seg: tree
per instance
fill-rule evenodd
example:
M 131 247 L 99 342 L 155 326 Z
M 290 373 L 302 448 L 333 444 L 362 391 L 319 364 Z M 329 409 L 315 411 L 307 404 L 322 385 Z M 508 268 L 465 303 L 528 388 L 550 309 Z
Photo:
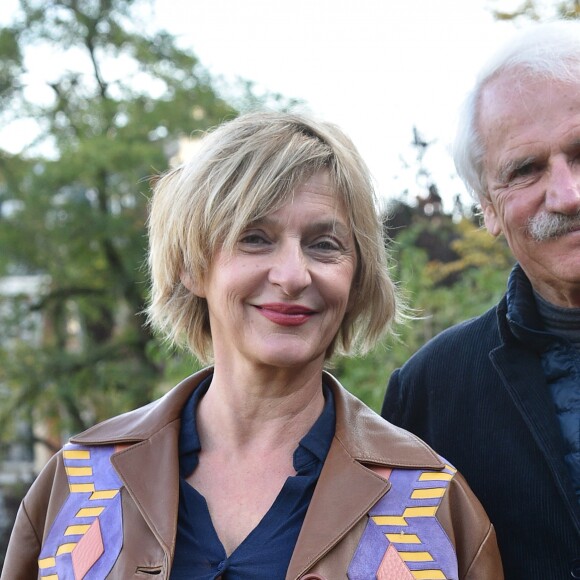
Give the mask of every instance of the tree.
M 537 0 L 522 0 L 519 6 L 510 10 L 492 9 L 492 13 L 497 20 L 513 20 L 521 18 L 536 20 L 541 20 L 554 17 L 568 19 L 580 18 L 580 0 L 559 0 L 555 1 Z M 494 4 L 499 1 L 495 0 Z
M 20 0 L 20 10 L 9 24 L 0 29 L 0 122 L 16 130 L 33 125 L 34 133 L 20 152 L 0 151 L 0 275 L 35 275 L 43 282 L 35 296 L 4 296 L 0 305 L 0 395 L 0 428 L 5 440 L 19 419 L 52 425 L 56 439 L 44 438 L 46 445 L 60 446 L 60 435 L 76 432 L 108 416 L 148 402 L 164 388 L 164 380 L 178 364 L 194 367 L 196 361 L 165 357 L 166 348 L 150 333 L 143 312 L 147 299 L 145 226 L 150 176 L 166 169 L 181 140 L 237 114 L 237 109 L 217 94 L 212 80 L 193 54 L 177 47 L 172 36 L 163 31 L 153 30 L 144 17 L 142 0 Z M 31 314 L 42 314 L 42 339 L 36 344 L 19 339 Z M 48 71 L 40 83 L 33 59 L 39 54 L 60 64 L 55 72 Z
M 395 329 L 397 335 L 388 338 L 368 355 L 357 359 L 344 359 L 336 362 L 334 373 L 373 409 L 380 410 L 389 376 L 426 342 L 445 329 L 468 318 L 481 314 L 498 301 L 504 292 L 508 275 L 514 261 L 505 240 L 497 240 L 481 227 L 480 218 L 475 209 L 469 210 L 458 200 L 449 212 L 444 210 L 438 188 L 425 162 L 425 154 L 431 144 L 414 128 L 412 144 L 416 151 L 415 160 L 417 191 L 412 205 L 406 200 L 408 191 L 391 198 L 383 218 L 391 264 L 391 273 L 410 308 L 409 315 L 404 324 Z
M 389 245 L 391 257 L 391 272 L 410 308 L 409 316 L 402 325 L 395 328 L 398 336 L 389 338 L 363 358 L 337 360 L 334 373 L 371 407 L 378 411 L 381 406 L 389 376 L 426 342 L 445 329 L 466 319 L 479 315 L 496 303 L 505 291 L 507 279 L 514 262 L 506 242 L 494 238 L 467 216 L 455 221 L 453 215 L 444 213 L 436 216 L 424 215 L 418 206 L 413 207 L 395 199 L 392 204 L 396 210 L 386 219 L 388 230 L 390 222 L 399 223 L 399 212 L 412 218 L 404 225 L 400 225 Z
M 456 196 L 456 207 L 448 214 L 438 206 L 438 189 L 425 162 L 426 152 L 433 143 L 414 128 L 412 142 L 415 152 L 415 161 L 407 164 L 414 169 L 420 195 L 415 195 L 413 205 L 408 202 L 408 192 L 397 192 L 389 203 L 384 222 L 391 255 L 392 273 L 407 299 L 413 315 L 398 329 L 398 338 L 387 340 L 364 358 L 338 361 L 334 372 L 374 409 L 379 410 L 383 399 L 388 377 L 427 341 L 443 330 L 466 319 L 479 315 L 496 303 L 505 292 L 506 284 L 514 259 L 504 239 L 495 239 L 482 228 L 475 204 L 470 210 L 463 207 L 460 197 Z M 504 5 L 504 0 L 490 0 L 495 19 L 502 20 L 561 18 L 580 18 L 580 0 L 524 0 L 513 10 L 504 10 L 494 7 Z

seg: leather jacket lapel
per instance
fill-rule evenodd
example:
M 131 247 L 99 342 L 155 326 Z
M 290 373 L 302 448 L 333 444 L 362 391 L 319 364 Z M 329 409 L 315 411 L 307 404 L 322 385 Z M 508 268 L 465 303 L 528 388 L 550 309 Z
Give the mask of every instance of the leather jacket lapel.
M 287 573 L 287 579 L 298 578 L 327 553 L 359 522 L 364 519 L 371 508 L 390 488 L 390 483 L 354 460 L 343 447 L 339 440 L 335 438 L 330 449 L 302 527 Z M 353 551 L 359 538 L 353 540 Z
M 172 557 L 175 545 L 179 496 L 179 467 L 177 450 L 179 429 L 178 421 L 169 424 L 149 439 L 133 445 L 113 456 L 111 460 L 127 490 L 140 510 L 143 517 L 168 555 Z

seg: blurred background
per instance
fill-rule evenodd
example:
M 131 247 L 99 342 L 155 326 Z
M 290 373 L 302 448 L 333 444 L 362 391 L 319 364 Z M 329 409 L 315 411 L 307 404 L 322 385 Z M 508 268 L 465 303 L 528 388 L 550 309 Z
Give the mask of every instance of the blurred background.
M 205 130 L 244 111 L 262 108 L 307 112 L 340 125 L 354 140 L 374 175 L 394 276 L 417 315 L 398 329 L 398 338 L 388 340 L 365 358 L 334 361 L 332 372 L 355 394 L 379 411 L 389 374 L 431 337 L 454 323 L 483 312 L 501 297 L 513 261 L 504 243 L 493 240 L 481 227 L 476 207 L 454 173 L 450 152 L 458 108 L 482 61 L 512 32 L 537 20 L 580 17 L 580 0 L 416 0 L 409 2 L 329 0 L 77 0 L 3 0 L 0 9 L 0 569 L 18 503 L 40 469 L 69 436 L 101 420 L 152 401 L 200 366 L 188 353 L 172 351 L 143 324 L 147 294 L 145 225 L 151 177 L 192 155 Z

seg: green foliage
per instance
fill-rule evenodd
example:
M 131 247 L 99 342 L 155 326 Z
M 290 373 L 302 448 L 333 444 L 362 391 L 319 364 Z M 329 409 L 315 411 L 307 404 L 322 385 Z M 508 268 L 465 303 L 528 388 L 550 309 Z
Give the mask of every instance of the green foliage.
M 496 240 L 477 225 L 472 217 L 464 217 L 457 222 L 449 215 L 435 215 L 430 218 L 399 200 L 394 200 L 395 215 L 391 216 L 392 228 L 388 228 L 388 233 L 397 238 L 391 249 L 396 266 L 393 273 L 416 312 L 416 317 L 399 330 L 399 340 L 388 340 L 365 358 L 340 361 L 334 371 L 346 386 L 376 410 L 380 409 L 389 375 L 428 340 L 443 330 L 461 321 L 479 315 L 496 303 L 503 293 L 514 260 L 504 239 Z M 580 19 L 580 0 L 523 0 L 513 9 L 504 10 L 505 0 L 488 0 L 493 17 L 500 21 L 566 19 Z M 421 148 L 415 129 L 415 143 L 417 147 L 418 175 L 423 175 L 429 182 L 430 174 L 422 163 L 425 147 Z
M 162 31 L 146 33 L 148 25 L 139 18 L 141 2 L 126 0 L 78 1 L 64 0 L 23 0 L 10 25 L 0 29 L 0 118 L 6 126 L 15 121 L 33 121 L 36 132 L 20 154 L 0 150 L 0 247 L 0 277 L 12 275 L 43 276 L 40 289 L 31 293 L 24 291 L 2 297 L 0 335 L 0 432 L 9 437 L 18 421 L 39 419 L 52 424 L 56 441 L 43 441 L 49 445 L 59 445 L 59 436 L 82 430 L 96 421 L 145 403 L 157 395 L 179 360 L 182 368 L 196 365 L 182 356 L 167 361 L 158 355 L 163 348 L 144 323 L 143 311 L 147 298 L 145 225 L 150 176 L 165 170 L 178 141 L 238 113 L 216 92 L 212 80 L 193 54 L 176 47 L 173 37 Z M 32 51 L 44 51 L 63 62 L 57 77 L 47 77 L 40 92 L 26 85 L 34 71 L 28 70 Z M 41 331 L 32 342 L 25 326 L 42 319 Z
M 426 342 L 444 329 L 464 320 L 481 314 L 497 302 L 505 291 L 506 281 L 514 261 L 505 242 L 492 237 L 471 220 L 465 217 L 455 222 L 450 215 L 440 214 L 429 217 L 422 214 L 419 209 L 400 204 L 398 210 L 410 216 L 409 223 L 399 231 L 391 246 L 393 273 L 414 315 L 397 329 L 398 337 L 390 337 L 364 358 L 339 360 L 333 371 L 347 388 L 376 410 L 380 410 L 389 376 Z M 433 256 L 445 256 L 445 261 L 433 258 Z
M 509 10 L 505 10 L 501 8 L 492 8 L 493 17 L 501 21 L 510 21 L 522 18 L 538 21 L 553 18 L 571 19 L 580 18 L 580 0 L 558 0 L 550 2 L 546 2 L 541 0 L 522 0 L 518 6 Z M 502 0 L 492 0 L 492 4 L 502 4 Z
M 59 447 L 61 438 L 108 417 L 149 402 L 200 365 L 185 354 L 173 352 L 147 329 L 143 313 L 147 298 L 145 222 L 151 176 L 166 169 L 179 141 L 237 114 L 238 110 L 265 104 L 287 110 L 296 104 L 277 95 L 254 95 L 252 83 L 242 83 L 233 99 L 224 100 L 215 83 L 192 53 L 179 49 L 171 36 L 161 30 L 148 33 L 148 23 L 141 21 L 140 0 L 21 0 L 21 8 L 10 25 L 0 29 L 0 120 L 6 126 L 16 121 L 33 121 L 36 131 L 21 153 L 0 150 L 0 278 L 17 275 L 35 283 L 35 289 L 0 294 L 0 437 L 5 441 L 16 433 L 20 420 L 52 427 L 41 441 L 51 448 Z M 374 409 L 379 409 L 388 376 L 428 339 L 447 326 L 483 311 L 501 296 L 511 261 L 501 242 L 493 241 L 468 219 L 458 222 L 440 212 L 428 217 L 415 208 L 400 204 L 406 220 L 391 247 L 393 274 L 417 315 L 368 356 L 337 361 L 333 372 Z M 40 93 L 28 86 L 30 49 L 46 51 L 63 63 L 58 76 L 46 78 Z

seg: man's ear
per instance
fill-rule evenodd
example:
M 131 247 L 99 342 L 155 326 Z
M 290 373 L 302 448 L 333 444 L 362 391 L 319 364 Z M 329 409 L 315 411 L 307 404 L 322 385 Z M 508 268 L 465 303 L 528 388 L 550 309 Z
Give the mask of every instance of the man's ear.
M 180 274 L 180 279 L 182 284 L 193 294 L 201 298 L 205 298 L 204 284 L 201 279 L 194 279 L 191 274 L 182 270 Z
M 484 221 L 486 228 L 490 234 L 496 237 L 502 232 L 501 224 L 493 204 L 490 200 L 482 200 L 481 204 L 482 206 Z

